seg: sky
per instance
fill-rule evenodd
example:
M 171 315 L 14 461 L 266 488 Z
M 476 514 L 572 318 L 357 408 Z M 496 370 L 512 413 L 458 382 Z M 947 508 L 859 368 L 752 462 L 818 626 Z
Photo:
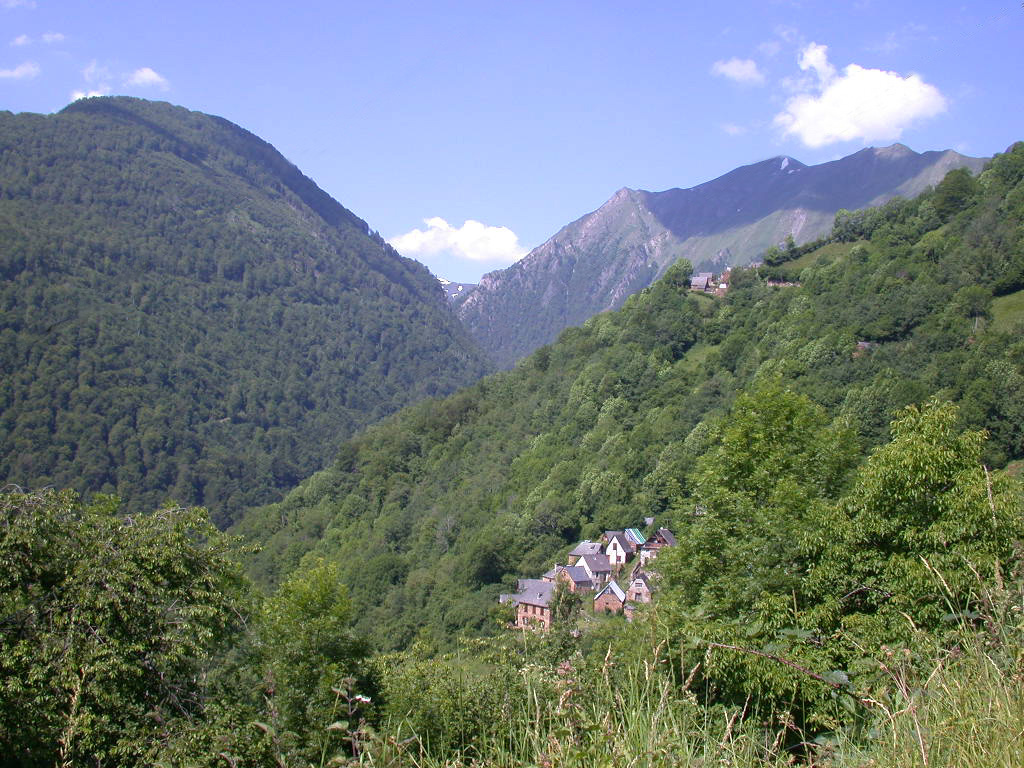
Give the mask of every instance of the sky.
M 128 95 L 162 100 L 226 118 L 270 142 L 309 177 L 408 256 L 423 262 L 438 276 L 469 283 L 520 258 L 566 224 L 597 208 L 622 187 L 655 191 L 701 184 L 742 165 L 785 154 L 811 165 L 898 141 L 917 151 L 952 149 L 974 156 L 989 156 L 1024 138 L 1024 7 L 1019 0 L 960 2 L 737 0 L 731 3 L 516 0 L 329 2 L 90 0 L 0 0 L 0 110 L 52 113 L 84 95 Z

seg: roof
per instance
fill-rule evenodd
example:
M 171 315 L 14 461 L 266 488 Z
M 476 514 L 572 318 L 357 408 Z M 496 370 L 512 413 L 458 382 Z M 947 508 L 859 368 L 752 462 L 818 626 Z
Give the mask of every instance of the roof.
M 636 528 L 627 528 L 623 533 L 638 546 L 642 545 L 646 540 L 643 534 Z
M 553 580 L 556 576 L 560 566 L 556 564 L 556 565 L 542 576 L 543 580 Z
M 630 581 L 630 585 L 637 581 L 642 581 L 647 587 L 649 590 L 651 587 L 651 582 L 649 577 L 646 572 L 640 571 L 632 576 Z
M 713 274 L 709 272 L 701 272 L 691 277 L 691 288 L 705 288 L 712 280 Z
M 664 539 L 667 545 L 674 546 L 677 544 L 676 538 L 669 529 L 662 527 L 664 528 L 659 528 L 657 533 L 661 535 Z
M 590 575 L 583 566 L 560 566 L 559 570 L 565 573 L 575 584 L 590 584 L 591 582 Z
M 600 554 L 603 550 L 603 546 L 598 542 L 593 542 L 589 540 L 584 540 L 578 544 L 569 554 L 571 556 L 581 557 L 587 555 Z
M 591 573 L 601 573 L 610 572 L 611 568 L 607 556 L 601 555 L 586 555 L 581 558 L 581 562 L 585 563 L 586 570 Z
M 595 601 L 610 590 L 620 602 L 625 602 L 626 598 L 625 592 L 619 586 L 615 581 L 610 581 L 606 586 L 595 595 Z
M 613 540 L 618 540 L 625 551 L 632 552 L 636 550 L 636 543 L 629 538 L 623 531 L 605 531 L 604 536 L 610 545 Z
M 554 584 L 537 579 L 520 579 L 518 583 L 519 591 L 514 595 L 509 595 L 507 601 L 547 607 L 554 592 Z

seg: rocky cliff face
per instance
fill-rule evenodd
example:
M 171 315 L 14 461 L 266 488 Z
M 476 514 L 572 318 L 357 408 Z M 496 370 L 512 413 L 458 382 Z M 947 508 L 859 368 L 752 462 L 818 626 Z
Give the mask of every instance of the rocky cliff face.
M 658 193 L 622 188 L 600 208 L 570 224 L 511 267 L 485 275 L 476 289 L 458 302 L 457 312 L 472 334 L 498 365 L 508 367 L 532 350 L 555 339 L 564 328 L 580 324 L 594 314 L 619 307 L 629 295 L 649 285 L 679 258 L 687 258 L 698 271 L 721 271 L 725 266 L 746 265 L 791 234 L 799 244 L 829 232 L 837 210 L 879 205 L 896 196 L 912 197 L 942 179 L 949 170 L 965 166 L 979 172 L 986 160 L 964 156 L 952 151 L 917 153 L 900 144 L 882 148 L 867 148 L 840 160 L 813 166 L 782 156 L 735 169 L 721 177 L 689 189 L 671 189 Z

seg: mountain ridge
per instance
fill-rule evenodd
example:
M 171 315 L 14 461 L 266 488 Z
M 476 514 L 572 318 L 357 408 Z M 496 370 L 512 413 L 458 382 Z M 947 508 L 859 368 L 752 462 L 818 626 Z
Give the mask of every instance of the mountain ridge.
M 238 509 L 271 500 L 332 456 L 334 446 L 363 426 L 413 401 L 450 392 L 482 375 L 488 366 L 451 311 L 443 291 L 426 267 L 395 252 L 368 224 L 328 195 L 268 143 L 229 121 L 160 102 L 119 97 L 79 100 L 55 115 L 0 114 L 0 287 L 5 319 L 0 334 L 0 479 L 26 487 L 57 485 L 120 495 L 129 510 L 157 506 L 167 500 L 209 506 L 218 523 L 227 524 Z
M 910 197 L 939 182 L 948 170 L 965 166 L 979 172 L 985 159 L 965 157 L 951 150 L 917 153 L 900 143 L 881 148 L 866 148 L 839 160 L 808 166 L 789 156 L 779 156 L 742 166 L 692 188 L 674 188 L 658 192 L 621 188 L 599 208 L 570 223 L 514 265 L 485 275 L 476 290 L 456 305 L 458 315 L 498 366 L 507 367 L 536 347 L 553 340 L 563 328 L 581 324 L 591 315 L 621 306 L 626 297 L 647 286 L 679 258 L 687 258 L 698 271 L 720 271 L 727 266 L 746 265 L 790 235 L 800 244 L 827 233 L 838 210 L 876 206 L 895 196 Z

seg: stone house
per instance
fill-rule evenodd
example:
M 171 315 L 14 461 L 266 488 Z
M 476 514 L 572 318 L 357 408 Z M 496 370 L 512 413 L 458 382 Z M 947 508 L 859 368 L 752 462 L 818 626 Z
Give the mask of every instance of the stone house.
M 626 595 L 615 581 L 609 581 L 607 585 L 596 594 L 594 600 L 594 613 L 604 612 L 617 613 L 622 613 L 626 600 Z
M 514 627 L 521 628 L 540 627 L 546 630 L 551 626 L 551 609 L 550 604 L 554 591 L 554 583 L 538 579 L 519 579 L 518 584 L 518 591 L 513 594 L 502 594 L 498 600 L 503 603 L 508 602 L 514 602 L 517 607 Z
M 666 546 L 675 546 L 677 542 L 675 537 L 669 529 L 662 527 L 657 530 L 644 544 L 641 548 L 640 553 L 641 564 L 645 564 L 656 557 L 659 551 Z

